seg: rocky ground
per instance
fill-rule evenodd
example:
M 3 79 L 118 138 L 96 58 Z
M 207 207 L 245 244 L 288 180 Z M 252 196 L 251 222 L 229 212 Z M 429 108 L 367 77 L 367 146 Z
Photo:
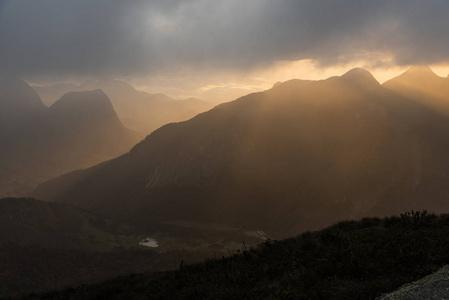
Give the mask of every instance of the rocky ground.
M 444 299 L 449 299 L 449 266 L 445 266 L 438 271 L 433 274 L 426 277 L 422 279 L 409 284 L 403 286 L 397 290 L 391 293 L 380 296 L 375 300 L 412 300 L 435 299 L 443 300 Z

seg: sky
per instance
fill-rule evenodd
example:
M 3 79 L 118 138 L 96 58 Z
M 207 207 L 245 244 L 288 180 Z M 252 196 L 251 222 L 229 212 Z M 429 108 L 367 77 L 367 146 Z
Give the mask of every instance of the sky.
M 107 76 L 128 81 L 138 88 L 152 92 L 162 92 L 177 97 L 230 98 L 271 87 L 275 82 L 294 78 L 307 79 L 319 79 L 341 74 L 353 67 L 365 67 L 381 82 L 404 71 L 411 65 L 429 64 L 438 75 L 446 77 L 449 71 L 449 0 L 322 0 L 163 0 L 159 1 L 105 0 L 0 0 L 0 76 L 16 76 L 37 84 L 47 84 L 59 82 L 79 82 L 89 78 Z

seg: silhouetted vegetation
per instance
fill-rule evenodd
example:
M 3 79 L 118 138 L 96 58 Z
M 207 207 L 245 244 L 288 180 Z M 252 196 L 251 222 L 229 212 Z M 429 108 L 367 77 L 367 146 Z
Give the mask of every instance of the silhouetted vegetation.
M 437 216 L 426 212 L 412 211 L 401 215 L 382 219 L 376 218 L 365 218 L 359 221 L 344 221 L 320 231 L 303 233 L 297 237 L 279 241 L 268 240 L 254 249 L 244 249 L 226 258 L 209 260 L 204 263 L 187 266 L 181 263 L 179 270 L 156 275 L 142 274 L 122 277 L 94 286 L 83 286 L 58 293 L 52 293 L 39 296 L 48 299 L 101 299 L 144 298 L 167 299 L 258 299 L 262 298 L 275 299 L 371 299 L 385 292 L 391 291 L 404 284 L 428 275 L 449 262 L 449 215 Z

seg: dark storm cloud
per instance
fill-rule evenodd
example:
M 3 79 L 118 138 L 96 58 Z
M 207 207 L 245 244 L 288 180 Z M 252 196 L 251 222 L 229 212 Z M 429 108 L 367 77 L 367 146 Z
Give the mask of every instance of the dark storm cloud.
M 320 1 L 278 0 L 177 1 L 53 0 L 29 1 L 22 0 L 0 1 L 0 73 L 23 76 L 54 75 L 110 75 L 127 76 L 173 72 L 186 66 L 209 70 L 219 69 L 244 70 L 282 60 L 316 59 L 321 64 L 328 65 L 364 58 L 373 53 L 383 53 L 391 55 L 397 64 L 437 63 L 449 61 L 449 2 L 443 0 L 409 1 L 386 1 L 334 0 Z

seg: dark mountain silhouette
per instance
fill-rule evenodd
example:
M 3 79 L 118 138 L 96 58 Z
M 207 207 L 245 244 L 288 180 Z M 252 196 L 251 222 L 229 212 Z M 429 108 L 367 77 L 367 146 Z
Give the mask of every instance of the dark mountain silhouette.
M 199 113 L 212 108 L 213 104 L 197 99 L 190 98 L 185 100 L 174 100 L 163 94 L 153 94 L 137 90 L 131 85 L 125 82 L 108 78 L 103 78 L 95 80 L 90 80 L 80 85 L 62 84 L 41 87 L 37 86 L 33 88 L 45 99 L 44 103 L 51 103 L 67 92 L 101 89 L 108 95 L 120 119 L 125 126 L 141 133 L 142 138 L 159 127 L 168 123 L 186 120 L 193 117 Z
M 2 121 L 0 130 L 2 134 L 0 142 L 0 196 L 24 194 L 38 183 L 72 170 L 88 167 L 127 152 L 138 140 L 138 135 L 124 127 L 119 120 L 108 97 L 100 90 L 70 93 L 65 95 L 49 108 L 42 104 L 39 97 L 29 85 L 22 81 L 16 80 L 1 84 L 7 88 L 0 89 L 0 96 L 7 115 Z
M 154 132 L 125 155 L 89 169 L 68 174 L 39 186 L 35 194 L 38 198 L 71 203 L 92 211 L 130 221 L 145 222 L 149 220 L 161 222 L 184 220 L 206 224 L 211 221 L 247 228 L 267 230 L 282 236 L 327 225 L 337 220 L 372 215 L 384 215 L 415 208 L 439 211 L 448 209 L 446 202 L 449 190 L 444 181 L 449 165 L 448 118 L 416 102 L 382 87 L 365 69 L 354 69 L 342 76 L 320 81 L 293 80 L 280 84 L 265 92 L 252 94 L 219 106 L 188 121 L 164 126 Z

